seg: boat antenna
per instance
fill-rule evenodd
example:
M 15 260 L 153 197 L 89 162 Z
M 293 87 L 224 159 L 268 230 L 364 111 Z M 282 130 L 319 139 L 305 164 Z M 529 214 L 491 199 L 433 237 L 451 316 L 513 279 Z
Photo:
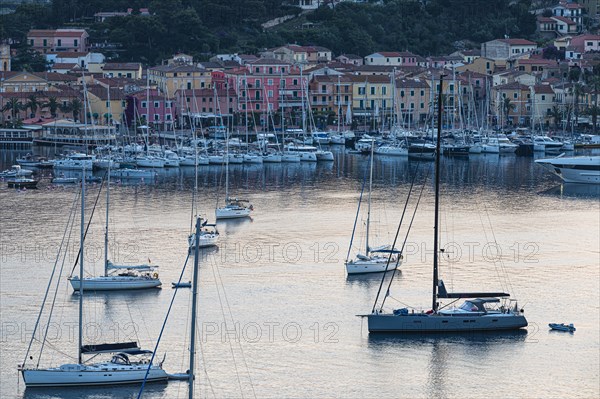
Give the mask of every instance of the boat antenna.
M 432 309 L 435 314 L 438 308 L 437 296 L 438 280 L 438 250 L 439 244 L 438 240 L 439 230 L 439 198 L 440 176 L 440 163 L 441 141 L 442 120 L 443 110 L 443 79 L 445 75 L 441 73 L 439 83 L 438 104 L 437 136 L 435 158 L 435 198 L 434 221 L 434 237 L 433 260 L 433 276 L 432 299 Z

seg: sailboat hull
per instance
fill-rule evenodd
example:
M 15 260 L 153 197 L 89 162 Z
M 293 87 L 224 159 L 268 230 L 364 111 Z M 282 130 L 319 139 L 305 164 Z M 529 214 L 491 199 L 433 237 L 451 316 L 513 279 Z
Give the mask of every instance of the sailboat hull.
M 216 209 L 216 219 L 229 219 L 242 218 L 250 216 L 251 209 L 245 208 L 233 209 L 227 207 L 221 208 Z
M 382 332 L 390 333 L 413 332 L 424 332 L 428 333 L 478 331 L 489 331 L 514 330 L 526 327 L 528 324 L 524 316 L 511 313 L 474 314 L 445 316 L 446 315 L 420 313 L 404 315 L 398 315 L 387 313 L 376 313 L 367 315 L 369 332 L 373 333 Z
M 100 291 L 123 290 L 145 289 L 156 288 L 160 287 L 162 284 L 159 278 L 138 276 L 100 276 L 98 277 L 84 278 L 83 291 Z M 81 282 L 79 278 L 75 277 L 69 280 L 74 290 L 79 291 Z
M 381 258 L 381 260 L 358 260 L 351 261 L 346 263 L 346 270 L 348 275 L 364 274 L 371 273 L 380 273 L 385 272 L 387 266 L 387 271 L 391 271 L 396 269 L 400 267 L 401 261 L 397 265 L 395 260 L 390 262 L 388 267 L 387 258 Z
M 122 366 L 121 367 L 107 363 L 107 364 L 89 366 L 73 365 L 64 365 L 58 368 L 29 370 L 21 370 L 26 387 L 51 387 L 80 386 L 119 385 L 126 384 L 141 383 L 144 379 L 146 375 L 147 365 L 142 364 L 138 365 L 133 365 L 126 368 Z M 153 382 L 168 381 L 168 374 L 161 368 L 155 366 L 150 369 L 145 382 Z

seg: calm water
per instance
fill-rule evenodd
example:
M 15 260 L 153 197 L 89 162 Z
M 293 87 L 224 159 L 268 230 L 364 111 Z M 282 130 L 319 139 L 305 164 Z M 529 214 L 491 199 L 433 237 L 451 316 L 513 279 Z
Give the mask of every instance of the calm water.
M 563 185 L 529 158 L 510 156 L 481 156 L 443 161 L 442 241 L 447 250 L 441 273 L 447 288 L 489 290 L 508 289 L 525 309 L 530 325 L 525 333 L 492 335 L 370 336 L 357 314 L 371 311 L 381 276 L 346 277 L 343 264 L 348 248 L 360 188 L 368 158 L 338 151 L 335 162 L 324 164 L 232 166 L 232 194 L 249 198 L 256 208 L 251 220 L 219 223 L 220 249 L 206 252 L 201 262 L 199 304 L 200 364 L 195 388 L 202 397 L 291 398 L 317 397 L 370 398 L 393 397 L 574 397 L 591 398 L 600 395 L 599 356 L 600 186 Z M 169 283 L 176 281 L 185 261 L 194 170 L 161 171 L 157 180 L 135 185 L 118 182 L 111 187 L 111 260 L 122 262 L 149 262 L 159 265 L 164 289 L 145 292 L 87 295 L 85 302 L 86 341 L 96 343 L 135 339 L 150 350 L 154 345 L 173 292 Z M 77 188 L 51 186 L 45 179 L 38 190 L 19 192 L 0 187 L 0 397 L 5 398 L 135 398 L 137 387 L 25 391 L 16 366 L 22 363 Z M 427 309 L 430 303 L 432 231 L 432 183 L 428 182 L 407 244 L 405 262 L 392 285 L 386 306 Z M 372 220 L 372 245 L 390 242 L 402 211 L 416 163 L 404 159 L 377 157 L 375 161 Z M 74 362 L 78 300 L 66 283 L 78 245 L 78 225 L 74 226 L 46 345 L 40 364 L 46 366 Z M 182 289 L 177 297 L 156 357 L 170 373 L 186 371 L 190 292 Z M 101 200 L 88 235 L 86 268 L 91 275 L 102 270 L 104 205 Z M 200 168 L 200 206 L 211 217 L 224 179 L 219 167 Z M 186 397 L 187 385 L 179 382 L 147 386 L 144 398 Z M 578 330 L 573 334 L 548 332 L 548 322 L 573 322 Z M 3 152 L 0 166 L 9 167 L 16 154 Z M 422 165 L 414 187 L 419 188 L 430 165 Z M 99 185 L 90 187 L 87 203 L 90 211 Z M 363 223 L 359 223 L 355 245 L 364 245 Z M 34 365 L 41 347 L 37 341 L 32 352 Z M 191 279 L 191 262 L 183 279 Z

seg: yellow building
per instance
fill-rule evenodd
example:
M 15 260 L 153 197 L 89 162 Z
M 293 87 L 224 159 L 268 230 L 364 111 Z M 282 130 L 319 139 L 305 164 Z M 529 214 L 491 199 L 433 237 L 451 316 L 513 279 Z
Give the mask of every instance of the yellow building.
M 142 79 L 142 67 L 140 63 L 106 63 L 102 68 L 104 75 L 108 77 L 121 78 Z
M 492 102 L 491 112 L 495 115 L 496 123 L 501 126 L 510 125 L 514 126 L 521 125 L 529 125 L 531 121 L 532 100 L 529 86 L 524 85 L 517 82 L 513 82 L 507 84 L 494 86 L 491 90 Z
M 0 81 L 0 92 L 34 92 L 47 90 L 49 86 L 47 80 L 33 73 L 27 72 L 3 72 Z
M 183 89 L 187 90 L 209 88 L 211 87 L 211 72 L 207 70 L 191 65 L 162 65 L 154 67 L 148 69 L 148 78 L 150 84 L 156 87 L 168 96 L 172 96 L 177 90 Z
M 351 76 L 353 87 L 352 93 L 353 115 L 357 117 L 385 118 L 389 118 L 393 112 L 392 106 L 393 100 L 393 86 L 391 76 L 381 75 L 366 75 L 362 76 Z
M 115 88 L 110 88 L 110 89 L 99 86 L 88 88 L 87 94 L 90 107 L 90 114 L 96 122 L 107 125 L 113 125 L 122 123 L 126 106 L 126 99 L 123 90 Z

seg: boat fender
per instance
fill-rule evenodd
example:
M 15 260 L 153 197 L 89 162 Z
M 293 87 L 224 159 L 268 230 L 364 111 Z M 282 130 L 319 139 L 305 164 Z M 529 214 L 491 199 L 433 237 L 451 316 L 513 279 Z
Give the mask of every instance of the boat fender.
M 153 278 L 157 279 L 158 277 L 158 273 L 154 272 L 156 273 L 153 273 Z

